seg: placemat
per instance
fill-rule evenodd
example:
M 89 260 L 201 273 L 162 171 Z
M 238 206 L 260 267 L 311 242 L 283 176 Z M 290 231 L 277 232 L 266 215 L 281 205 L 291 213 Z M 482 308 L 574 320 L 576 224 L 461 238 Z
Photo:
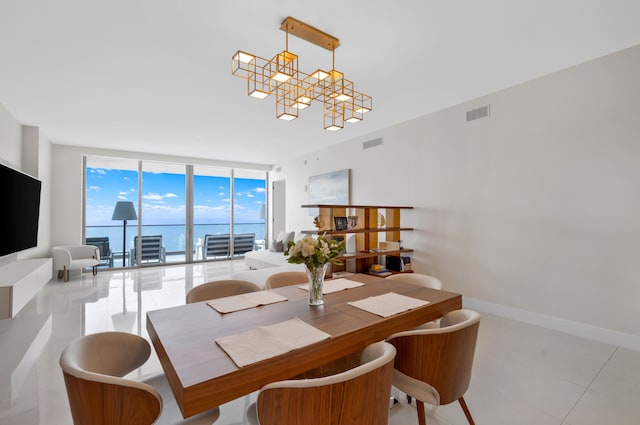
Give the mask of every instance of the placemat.
M 267 326 L 260 326 L 244 332 L 228 336 L 218 338 L 214 341 L 227 353 L 239 368 L 256 362 L 277 356 L 331 337 L 328 333 L 321 331 L 298 318 L 294 318 L 286 321 Z
M 334 279 L 325 281 L 323 285 L 323 294 L 327 294 L 344 290 L 357 287 L 365 285 L 363 283 L 343 278 Z M 309 287 L 308 283 L 297 286 L 298 288 L 303 289 L 308 291 Z
M 429 302 L 424 300 L 414 298 L 394 293 L 393 291 L 385 294 L 347 303 L 350 305 L 383 317 L 387 317 L 406 311 L 429 304 Z
M 222 314 L 253 308 L 259 306 L 285 301 L 287 301 L 287 298 L 271 291 L 258 291 L 231 296 L 207 301 L 207 304 Z

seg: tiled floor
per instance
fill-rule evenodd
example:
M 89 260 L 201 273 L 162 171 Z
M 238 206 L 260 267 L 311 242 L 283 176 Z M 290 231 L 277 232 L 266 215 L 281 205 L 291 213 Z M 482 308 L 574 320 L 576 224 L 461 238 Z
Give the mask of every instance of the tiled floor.
M 133 271 L 102 271 L 96 276 L 75 274 L 67 284 L 54 279 L 13 319 L 0 320 L 0 425 L 71 424 L 70 414 L 58 359 L 63 348 L 79 335 L 109 330 L 128 331 L 147 337 L 144 321 L 146 311 L 182 304 L 188 289 L 206 281 L 227 278 L 235 271 L 245 270 L 242 260 L 185 266 L 156 267 Z M 483 314 L 471 386 L 465 397 L 477 424 L 507 425 L 569 425 L 640 424 L 640 352 L 631 351 L 490 315 Z M 434 417 L 430 411 L 428 418 L 429 425 L 467 424 L 458 404 L 437 407 Z M 241 424 L 246 403 L 256 397 L 252 395 L 221 406 L 220 425 Z M 416 409 L 402 398 L 401 404 L 391 409 L 391 424 L 417 424 Z M 146 374 L 162 370 L 153 354 L 151 359 L 138 373 Z

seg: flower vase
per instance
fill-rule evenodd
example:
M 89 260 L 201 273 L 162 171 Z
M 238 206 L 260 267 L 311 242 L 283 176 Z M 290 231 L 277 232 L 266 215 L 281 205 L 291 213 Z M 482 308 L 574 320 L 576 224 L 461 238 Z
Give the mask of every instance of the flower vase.
M 305 264 L 305 269 L 307 274 L 309 286 L 308 301 L 308 305 L 320 305 L 324 304 L 323 297 L 323 286 L 325 275 L 328 265 L 328 263 L 316 266 L 309 266 Z

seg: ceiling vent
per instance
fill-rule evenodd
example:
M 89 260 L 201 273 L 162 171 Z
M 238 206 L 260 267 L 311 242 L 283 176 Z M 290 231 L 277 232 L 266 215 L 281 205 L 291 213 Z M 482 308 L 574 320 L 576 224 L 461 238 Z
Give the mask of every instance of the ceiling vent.
M 382 138 L 378 138 L 365 142 L 363 142 L 363 149 L 366 149 L 381 145 L 383 144 Z
M 488 117 L 490 112 L 490 105 L 487 105 L 482 107 L 474 109 L 470 111 L 467 111 L 466 116 L 466 120 L 467 122 L 478 119 L 486 117 Z

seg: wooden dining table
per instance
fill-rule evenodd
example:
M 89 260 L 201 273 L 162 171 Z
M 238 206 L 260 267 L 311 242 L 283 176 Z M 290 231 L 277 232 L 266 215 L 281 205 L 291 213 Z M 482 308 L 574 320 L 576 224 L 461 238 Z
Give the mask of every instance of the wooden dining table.
M 147 330 L 180 409 L 185 418 L 251 393 L 272 382 L 299 376 L 309 371 L 359 352 L 370 344 L 383 340 L 394 333 L 412 328 L 440 317 L 448 312 L 462 307 L 461 295 L 454 293 L 422 287 L 413 284 L 358 273 L 346 278 L 364 283 L 363 286 L 324 295 L 324 306 L 310 306 L 307 302 L 308 292 L 295 285 L 272 290 L 288 299 L 285 301 L 225 314 L 220 313 L 204 302 L 189 304 L 147 312 Z M 310 325 L 332 336 L 328 339 L 261 361 L 239 368 L 216 342 L 216 338 L 240 333 L 257 327 L 281 322 L 297 317 Z M 427 305 L 387 317 L 383 317 L 352 306 L 347 303 L 389 292 L 429 301 Z

